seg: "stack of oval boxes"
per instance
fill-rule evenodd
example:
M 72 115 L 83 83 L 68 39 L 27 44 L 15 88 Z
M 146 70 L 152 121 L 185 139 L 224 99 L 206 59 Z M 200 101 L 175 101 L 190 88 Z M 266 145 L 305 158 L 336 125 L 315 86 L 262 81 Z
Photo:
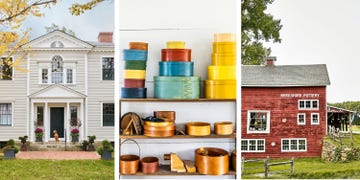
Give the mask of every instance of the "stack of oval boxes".
M 147 90 L 145 87 L 146 67 L 147 58 L 148 50 L 148 44 L 143 42 L 129 42 L 129 49 L 123 49 L 123 59 L 125 60 L 124 81 L 124 86 L 121 90 L 121 98 L 146 98 Z
M 154 97 L 162 99 L 198 99 L 200 92 L 200 77 L 193 76 L 193 72 L 194 62 L 191 62 L 191 49 L 185 49 L 185 42 L 179 41 L 168 41 L 167 44 L 167 49 L 161 49 L 161 62 L 159 62 L 159 76 L 154 76 Z
M 175 111 L 154 111 L 154 116 L 158 118 L 160 118 L 164 120 L 164 122 L 156 122 L 144 121 L 144 134 L 145 136 L 154 137 L 169 137 L 175 135 L 176 126 L 175 123 Z
M 222 33 L 220 34 L 215 34 L 214 37 L 212 59 L 212 65 L 208 67 L 208 80 L 205 81 L 205 97 L 212 99 L 236 99 L 236 41 L 235 34 L 227 33 Z

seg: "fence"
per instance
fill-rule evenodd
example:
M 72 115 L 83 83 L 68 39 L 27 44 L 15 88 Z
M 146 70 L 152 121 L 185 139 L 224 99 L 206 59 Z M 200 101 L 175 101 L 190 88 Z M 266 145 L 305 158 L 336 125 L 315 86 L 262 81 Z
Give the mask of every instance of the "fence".
M 283 172 L 290 171 L 293 176 L 294 172 L 294 158 L 293 158 L 289 161 L 280 162 L 276 162 L 270 163 L 270 158 L 268 157 L 265 159 L 248 159 L 242 158 L 242 170 L 241 174 L 243 175 L 247 169 L 248 170 L 260 169 L 264 168 L 264 173 L 266 178 L 269 176 L 270 172 L 270 167 L 272 166 L 276 166 L 289 164 L 290 166 L 290 168 L 288 169 L 272 171 L 273 172 Z M 262 166 L 257 166 L 249 168 L 250 167 L 245 168 L 245 163 L 252 162 L 260 162 L 263 161 L 264 163 L 264 165 Z

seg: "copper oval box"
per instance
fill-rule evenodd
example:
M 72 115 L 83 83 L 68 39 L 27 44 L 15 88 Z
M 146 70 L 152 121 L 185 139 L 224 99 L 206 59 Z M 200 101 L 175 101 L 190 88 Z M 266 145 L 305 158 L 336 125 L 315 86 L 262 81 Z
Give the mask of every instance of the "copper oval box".
M 177 61 L 190 62 L 191 60 L 191 49 L 162 49 L 161 52 L 161 60 L 164 61 Z
M 124 79 L 124 87 L 127 88 L 144 88 L 145 86 L 145 80 L 143 79 Z
M 129 44 L 129 48 L 131 49 L 144 50 L 148 50 L 148 43 L 142 42 L 130 42 Z
M 146 174 L 152 174 L 158 171 L 159 165 L 159 159 L 156 157 L 145 157 L 141 159 L 141 164 L 142 172 Z
M 154 116 L 158 118 L 164 119 L 165 121 L 174 122 L 175 122 L 176 116 L 175 111 L 154 111 Z
M 205 148 L 200 148 L 195 150 L 195 165 L 199 174 L 214 175 L 218 175 L 227 174 L 229 171 L 229 156 L 227 151 L 223 149 L 210 147 L 203 147 Z

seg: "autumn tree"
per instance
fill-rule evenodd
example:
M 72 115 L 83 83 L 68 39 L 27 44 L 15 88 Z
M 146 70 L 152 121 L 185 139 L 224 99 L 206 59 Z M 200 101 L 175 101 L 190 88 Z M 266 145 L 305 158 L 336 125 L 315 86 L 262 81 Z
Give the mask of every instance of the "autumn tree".
M 70 9 L 71 14 L 74 15 L 78 16 L 84 13 L 85 11 L 90 10 L 96 6 L 97 4 L 102 2 L 106 0 L 89 0 L 88 2 L 84 3 L 74 3 Z
M 274 43 L 281 43 L 280 32 L 282 25 L 280 24 L 280 20 L 274 19 L 272 15 L 264 12 L 269 4 L 273 3 L 274 0 L 241 0 L 241 52 L 242 64 L 250 65 L 248 64 L 257 65 L 264 63 L 264 58 L 270 55 L 271 49 L 263 46 L 263 43 L 271 41 Z

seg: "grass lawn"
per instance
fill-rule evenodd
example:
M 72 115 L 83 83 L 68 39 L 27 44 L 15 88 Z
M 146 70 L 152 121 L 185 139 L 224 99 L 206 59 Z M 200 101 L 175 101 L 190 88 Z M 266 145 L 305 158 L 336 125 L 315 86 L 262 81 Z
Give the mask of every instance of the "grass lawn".
M 29 180 L 36 179 L 59 179 L 63 180 L 78 179 L 103 179 L 105 180 L 114 179 L 114 160 L 109 161 L 97 160 L 22 160 L 18 159 L 14 160 L 4 160 L 0 159 L 0 168 L 1 174 L 0 179 L 25 179 Z
M 290 171 L 284 172 L 274 172 L 280 170 L 290 170 L 290 165 L 270 166 L 270 176 L 267 178 L 280 179 L 287 179 L 291 178 L 298 179 L 360 179 L 360 161 L 345 162 L 329 162 L 325 161 L 320 158 L 299 158 L 295 160 L 295 171 L 294 175 L 291 175 Z M 257 179 L 264 178 L 264 162 L 253 162 L 245 164 L 245 168 L 250 170 L 245 170 L 244 176 L 243 174 L 241 179 Z M 360 134 L 353 134 L 353 143 L 355 147 L 360 147 Z M 343 138 L 343 146 L 351 147 L 351 142 L 350 138 Z M 341 146 L 339 142 L 335 142 L 330 138 L 326 136 L 325 140 L 337 145 L 337 146 Z M 271 162 L 278 162 L 289 161 L 289 159 L 271 159 Z M 250 169 L 251 168 L 259 168 L 257 169 Z

